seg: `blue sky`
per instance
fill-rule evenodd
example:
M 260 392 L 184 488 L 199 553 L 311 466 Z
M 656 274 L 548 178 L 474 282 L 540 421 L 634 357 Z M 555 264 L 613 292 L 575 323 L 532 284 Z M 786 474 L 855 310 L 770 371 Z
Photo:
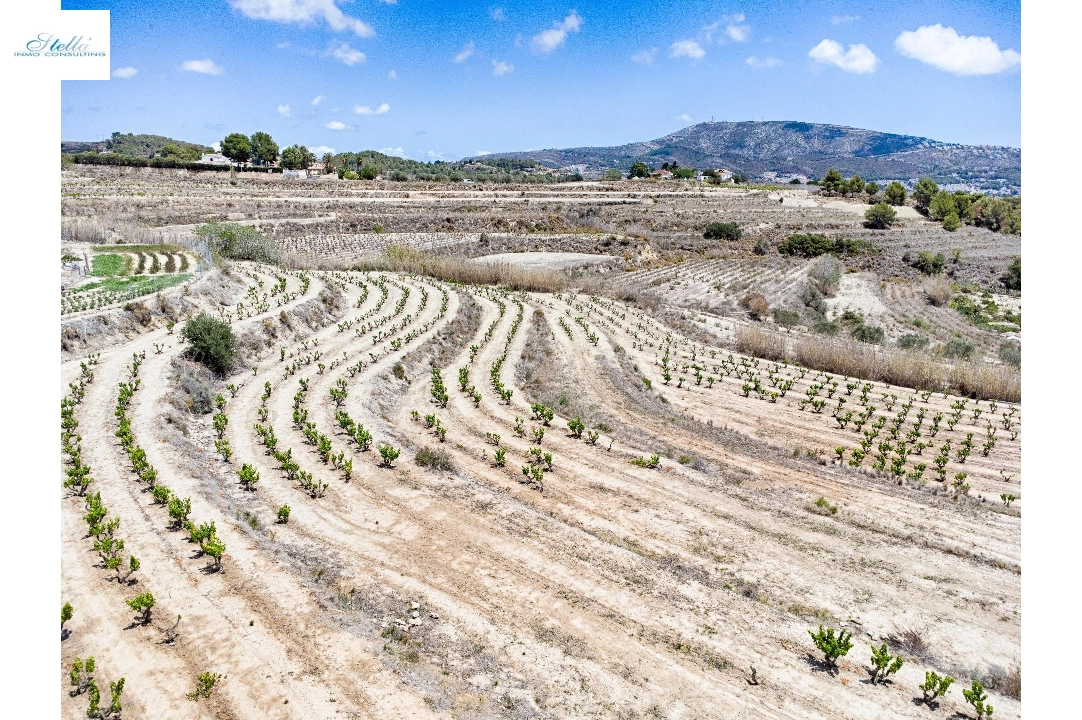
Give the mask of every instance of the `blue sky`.
M 795 120 L 830 123 L 930 137 L 941 141 L 1021 147 L 1020 6 L 1018 2 L 719 2 L 468 2 L 442 3 L 401 0 L 64 0 L 63 9 L 111 9 L 113 80 L 66 82 L 62 91 L 62 133 L 65 140 L 99 140 L 114 131 L 160 134 L 208 145 L 230 132 L 268 131 L 283 146 L 295 143 L 341 151 L 373 149 L 423 160 L 452 159 L 487 152 L 626 143 L 657 138 L 691 124 L 711 120 Z

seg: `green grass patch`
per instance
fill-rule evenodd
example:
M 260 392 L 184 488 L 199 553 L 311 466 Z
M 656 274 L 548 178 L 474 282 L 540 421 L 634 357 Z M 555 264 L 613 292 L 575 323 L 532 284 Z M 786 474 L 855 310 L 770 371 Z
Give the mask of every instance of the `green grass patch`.
M 125 275 L 130 273 L 131 265 L 131 256 L 115 254 L 103 254 L 92 257 L 92 275 L 100 277 L 115 277 Z
M 180 274 L 176 275 L 161 275 L 156 277 L 142 276 L 120 277 L 111 278 L 86 284 L 72 290 L 71 293 L 76 294 L 95 290 L 113 293 L 134 293 L 140 295 L 157 292 L 187 281 L 191 279 L 191 274 Z

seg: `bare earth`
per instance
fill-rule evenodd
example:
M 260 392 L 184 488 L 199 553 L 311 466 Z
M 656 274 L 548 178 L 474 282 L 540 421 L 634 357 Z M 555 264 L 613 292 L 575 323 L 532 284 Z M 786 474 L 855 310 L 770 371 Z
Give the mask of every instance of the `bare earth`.
M 530 233 L 519 234 L 518 254 L 497 237 L 468 255 L 550 269 L 618 261 L 629 281 L 654 290 L 665 308 L 704 332 L 669 325 L 663 312 L 584 293 L 516 293 L 391 273 L 285 270 L 240 261 L 212 270 L 197 288 L 165 290 L 145 325 L 118 308 L 100 313 L 109 323 L 65 322 L 61 390 L 79 381 L 88 351 L 102 351 L 76 413 L 84 461 L 126 547 L 142 561 L 132 584 L 119 584 L 87 536 L 85 500 L 61 488 L 63 598 L 76 608 L 61 647 L 62 716 L 85 718 L 87 695 L 70 696 L 67 675 L 73 657 L 95 656 L 104 703 L 108 681 L 125 676 L 125 718 L 860 718 L 946 718 L 966 714 L 961 688 L 982 677 L 998 718 L 1021 717 L 1006 677 L 1020 661 L 1021 498 L 1005 508 L 1000 494 L 1021 495 L 1021 405 L 968 401 L 956 425 L 946 426 L 958 397 L 872 383 L 866 396 L 885 441 L 898 416 L 899 439 L 916 427 L 927 447 L 904 462 L 906 474 L 925 463 L 920 479 L 871 470 L 875 446 L 859 468 L 847 464 L 864 435 L 830 414 L 841 398 L 858 413 L 863 382 L 744 357 L 726 345 L 726 333 L 749 320 L 733 303 L 750 277 L 781 299 L 799 291 L 808 263 L 742 252 L 677 260 L 680 238 L 643 247 L 580 234 L 579 249 L 535 248 Z M 175 364 L 187 348 L 164 322 L 202 310 L 226 316 L 245 349 L 229 377 L 199 380 L 224 399 L 231 462 L 216 452 L 212 414 L 189 410 Z M 127 417 L 161 484 L 192 501 L 192 521 L 213 521 L 227 548 L 219 571 L 137 479 L 115 433 L 118 383 L 129 381 L 133 353 L 144 354 Z M 870 269 L 845 275 L 834 306 L 859 308 L 886 324 L 909 313 Z M 853 648 L 830 673 L 807 633 L 821 624 L 853 632 Z M 256 430 L 267 426 L 302 469 L 328 488 L 319 498 L 288 479 Z M 884 642 L 906 662 L 890 684 L 869 684 L 869 651 Z M 324 460 L 293 417 L 296 408 L 353 464 L 350 478 L 336 460 Z M 929 669 L 959 679 L 934 712 L 915 700 Z M 741 389 L 750 376 L 793 380 L 791 389 L 773 402 Z M 146 590 L 156 597 L 152 625 L 141 625 L 124 601 Z M 553 455 L 540 485 L 523 476 L 533 446 Z M 225 674 L 210 699 L 188 700 L 200 672 Z M 363 449 L 341 428 L 339 410 L 372 433 L 371 447 Z M 288 300 L 264 308 L 251 299 L 281 280 Z M 936 480 L 932 460 L 949 439 L 948 483 Z M 446 470 L 417 463 L 424 448 L 446 453 Z M 253 492 L 239 485 L 237 471 L 246 462 L 260 473 Z M 800 403 L 814 384 L 828 404 L 822 413 Z M 171 624 L 180 614 L 179 639 L 169 646 L 155 627 Z M 989 420 L 999 425 L 997 442 L 986 457 L 981 450 Z M 380 464 L 381 442 L 402 450 L 391 468 Z M 433 369 L 440 370 L 448 397 L 443 404 L 434 397 Z M 976 447 L 963 464 L 956 453 L 969 432 Z M 549 424 L 532 415 L 538 401 L 555 411 Z M 576 438 L 567 423 L 581 416 L 587 431 Z M 431 413 L 447 432 L 444 440 L 423 419 Z M 132 196 L 124 207 L 137 214 L 145 196 Z M 282 505 L 291 506 L 288 524 L 274 521 Z M 478 397 L 459 388 L 460 367 Z M 964 471 L 968 493 L 949 486 Z M 87 211 L 90 199 L 75 199 L 70 210 Z M 1010 411 L 1014 438 L 999 423 Z M 502 401 L 493 380 L 514 391 Z M 659 468 L 636 465 L 657 453 Z M 339 408 L 329 391 L 347 389 Z M 311 227 L 290 236 L 299 247 Z M 297 189 L 255 188 L 284 196 Z

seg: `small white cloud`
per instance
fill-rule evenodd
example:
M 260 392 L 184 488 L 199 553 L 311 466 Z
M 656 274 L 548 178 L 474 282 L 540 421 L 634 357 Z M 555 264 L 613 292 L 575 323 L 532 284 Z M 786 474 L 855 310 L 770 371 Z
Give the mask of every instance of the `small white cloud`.
M 440 152 L 429 150 L 426 154 L 429 159 L 436 160 L 441 160 L 445 159 L 445 155 Z
M 475 152 L 475 156 L 482 156 L 489 155 L 493 154 L 492 151 L 486 150 L 479 150 Z
M 289 24 L 310 25 L 322 18 L 332 29 L 338 31 L 349 30 L 362 37 L 373 37 L 375 33 L 371 26 L 360 20 L 344 14 L 337 6 L 337 0 L 230 0 L 230 5 L 249 18 L 265 20 Z
M 461 64 L 471 57 L 475 52 L 476 45 L 472 40 L 466 44 L 459 53 L 454 56 L 453 62 L 457 64 Z
M 498 22 L 506 21 L 506 15 L 504 9 L 501 7 L 497 7 L 490 10 L 489 14 L 492 19 Z
M 746 41 L 750 34 L 750 26 L 743 24 L 746 18 L 741 12 L 725 17 L 726 25 L 725 32 L 729 39 L 735 42 L 742 42 Z
M 697 41 L 690 40 L 680 40 L 673 43 L 670 48 L 669 58 L 678 58 L 685 57 L 693 59 L 700 59 L 706 55 L 705 51 Z
M 214 75 L 221 75 L 225 70 L 217 65 L 209 58 L 202 60 L 188 60 L 183 62 L 181 66 L 182 70 L 203 74 Z
M 369 106 L 354 106 L 353 111 L 355 114 L 368 116 L 375 115 L 381 115 L 386 113 L 391 109 L 388 103 L 383 103 L 374 109 Z
M 323 145 L 322 145 L 309 148 L 310 152 L 318 156 L 320 156 L 326 153 L 335 154 L 335 148 Z
M 397 80 L 398 78 L 396 71 L 392 69 L 387 74 L 387 78 L 391 80 Z
M 114 69 L 112 72 L 112 77 L 120 79 L 128 79 L 136 75 L 138 71 L 135 67 L 129 66 Z
M 846 24 L 859 21 L 861 19 L 860 16 L 852 15 L 844 15 L 840 16 L 834 16 L 831 21 L 833 25 L 837 25 Z
M 316 106 L 320 104 L 325 98 L 325 96 L 321 95 L 317 95 L 311 102 L 311 106 Z
M 714 42 L 714 36 L 718 30 L 724 28 L 724 33 L 731 41 L 738 42 L 743 42 L 747 40 L 750 35 L 750 27 L 743 22 L 747 19 L 743 13 L 735 13 L 737 14 L 723 16 L 722 20 L 716 21 L 709 25 L 703 26 L 704 35 L 707 42 Z M 725 40 L 720 38 L 717 42 L 721 43 Z
M 679 115 L 674 118 L 683 122 L 688 123 L 692 122 L 692 117 L 685 113 Z
M 554 27 L 537 34 L 532 37 L 530 42 L 533 52 L 543 54 L 552 52 L 565 44 L 568 33 L 573 32 L 579 32 L 584 20 L 576 11 L 572 10 L 564 20 L 553 22 Z
M 213 143 L 210 146 L 214 152 L 220 152 L 221 150 L 221 142 L 217 141 Z
M 952 28 L 936 24 L 901 33 L 895 41 L 895 48 L 903 55 L 957 75 L 985 75 L 999 73 L 1017 66 L 1022 58 L 1016 50 L 1001 50 L 996 42 L 986 36 L 961 36 Z
M 325 127 L 330 130 L 339 131 L 346 130 L 348 126 L 346 124 L 339 121 L 331 121 L 326 124 Z
M 781 65 L 782 62 L 779 58 L 769 57 L 760 58 L 755 56 L 751 56 L 746 59 L 746 64 L 754 68 L 769 69 Z
M 657 52 L 657 47 L 634 54 L 631 58 L 633 61 L 642 64 L 651 64 L 654 62 L 654 58 Z
M 290 42 L 286 41 L 282 41 L 282 42 L 277 43 L 275 47 L 278 49 L 287 49 L 291 46 Z
M 339 45 L 331 48 L 324 54 L 330 56 L 342 63 L 349 66 L 366 61 L 366 55 L 362 52 L 353 48 L 344 42 Z
M 820 63 L 835 65 L 845 71 L 860 74 L 873 74 L 880 61 L 866 45 L 862 44 L 850 45 L 847 51 L 843 51 L 842 45 L 836 41 L 825 38 L 808 53 L 811 58 Z
M 406 159 L 406 154 L 402 147 L 385 147 L 378 150 L 382 154 L 401 157 Z
M 513 73 L 514 67 L 512 64 L 502 61 L 492 60 L 492 74 L 496 76 L 503 76 Z
M 291 117 L 291 110 L 288 104 L 283 105 L 281 104 L 277 106 L 277 113 L 284 117 Z

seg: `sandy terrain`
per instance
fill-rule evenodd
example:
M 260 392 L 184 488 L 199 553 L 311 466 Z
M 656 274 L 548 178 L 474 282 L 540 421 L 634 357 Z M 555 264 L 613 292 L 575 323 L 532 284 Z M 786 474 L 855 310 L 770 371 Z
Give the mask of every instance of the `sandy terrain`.
M 632 267 L 621 277 L 661 299 L 657 307 L 574 293 L 517 293 L 392 273 L 282 270 L 245 262 L 212 272 L 193 290 L 166 290 L 143 324 L 117 308 L 63 324 L 62 392 L 92 371 L 74 415 L 92 482 L 140 567 L 127 585 L 105 568 L 84 523 L 85 499 L 61 489 L 63 599 L 75 606 L 59 667 L 63 718 L 86 717 L 87 695 L 69 696 L 67 672 L 74 657 L 95 656 L 99 686 L 123 676 L 125 718 L 755 718 L 916 718 L 965 716 L 961 687 L 983 678 L 998 719 L 1021 717 L 1011 670 L 1020 665 L 1021 405 L 968 401 L 955 396 L 845 378 L 738 355 L 727 344 L 735 327 L 751 322 L 735 304 L 747 289 L 763 287 L 777 303 L 800 294 L 809 262 L 734 251 L 732 257 L 674 259 L 655 237 L 650 244 L 666 261 Z M 142 357 L 126 417 L 160 484 L 190 502 L 193 522 L 213 521 L 226 549 L 219 570 L 140 483 L 117 436 L 118 383 L 131 381 L 133 353 Z M 245 351 L 226 378 L 196 373 L 182 358 L 187 347 L 164 327 L 169 311 L 188 316 L 201 309 L 228 318 Z M 844 275 L 835 307 L 854 307 L 887 323 L 918 301 L 866 271 Z M 853 648 L 830 673 L 807 635 L 821 624 L 853 632 Z M 574 236 L 604 249 L 605 234 L 552 234 L 556 255 L 536 256 L 528 232 L 511 258 L 547 268 L 580 258 L 557 245 Z M 869 684 L 870 647 L 884 643 L 906 660 L 892 683 Z M 212 415 L 193 404 L 200 392 L 223 396 L 230 461 L 217 452 Z M 929 669 L 958 679 L 935 712 L 916 702 Z M 291 480 L 267 446 L 266 427 L 317 488 Z M 141 625 L 124 602 L 142 592 L 154 593 L 153 624 Z M 285 278 L 288 301 L 261 311 L 250 298 Z M 205 670 L 226 675 L 208 699 L 188 699 Z M 367 449 L 345 430 L 342 412 L 372 435 Z M 514 232 L 470 256 L 502 257 Z M 240 486 L 237 472 L 246 463 L 260 474 L 253 491 Z M 839 423 L 834 414 L 867 408 L 867 424 Z M 182 616 L 174 646 L 156 629 Z M 388 468 L 377 451 L 386 442 L 402 451 Z M 958 314 L 934 307 L 945 334 Z M 949 440 L 942 482 L 933 460 Z M 988 423 L 996 423 L 997 441 L 984 455 Z M 849 464 L 872 429 L 867 458 Z M 880 443 L 887 441 L 883 470 L 872 469 Z M 553 410 L 551 421 L 534 415 L 534 402 Z M 439 399 L 433 370 L 440 370 L 447 397 Z M 82 370 L 88 351 L 101 349 L 97 363 Z M 957 455 L 970 433 L 974 448 L 967 458 Z M 635 251 L 614 241 L 610 257 Z M 287 524 L 275 522 L 283 504 L 291 508 Z M 581 417 L 585 427 L 579 437 L 567 423 Z M 310 433 L 331 443 L 322 455 Z M 334 252 L 360 252 L 343 239 Z M 893 474 L 902 440 L 909 451 Z
M 486 264 L 500 264 L 507 263 L 526 268 L 549 269 L 561 270 L 613 262 L 619 260 L 615 256 L 579 253 L 523 252 L 521 253 L 504 253 L 482 256 L 474 259 L 475 262 Z

